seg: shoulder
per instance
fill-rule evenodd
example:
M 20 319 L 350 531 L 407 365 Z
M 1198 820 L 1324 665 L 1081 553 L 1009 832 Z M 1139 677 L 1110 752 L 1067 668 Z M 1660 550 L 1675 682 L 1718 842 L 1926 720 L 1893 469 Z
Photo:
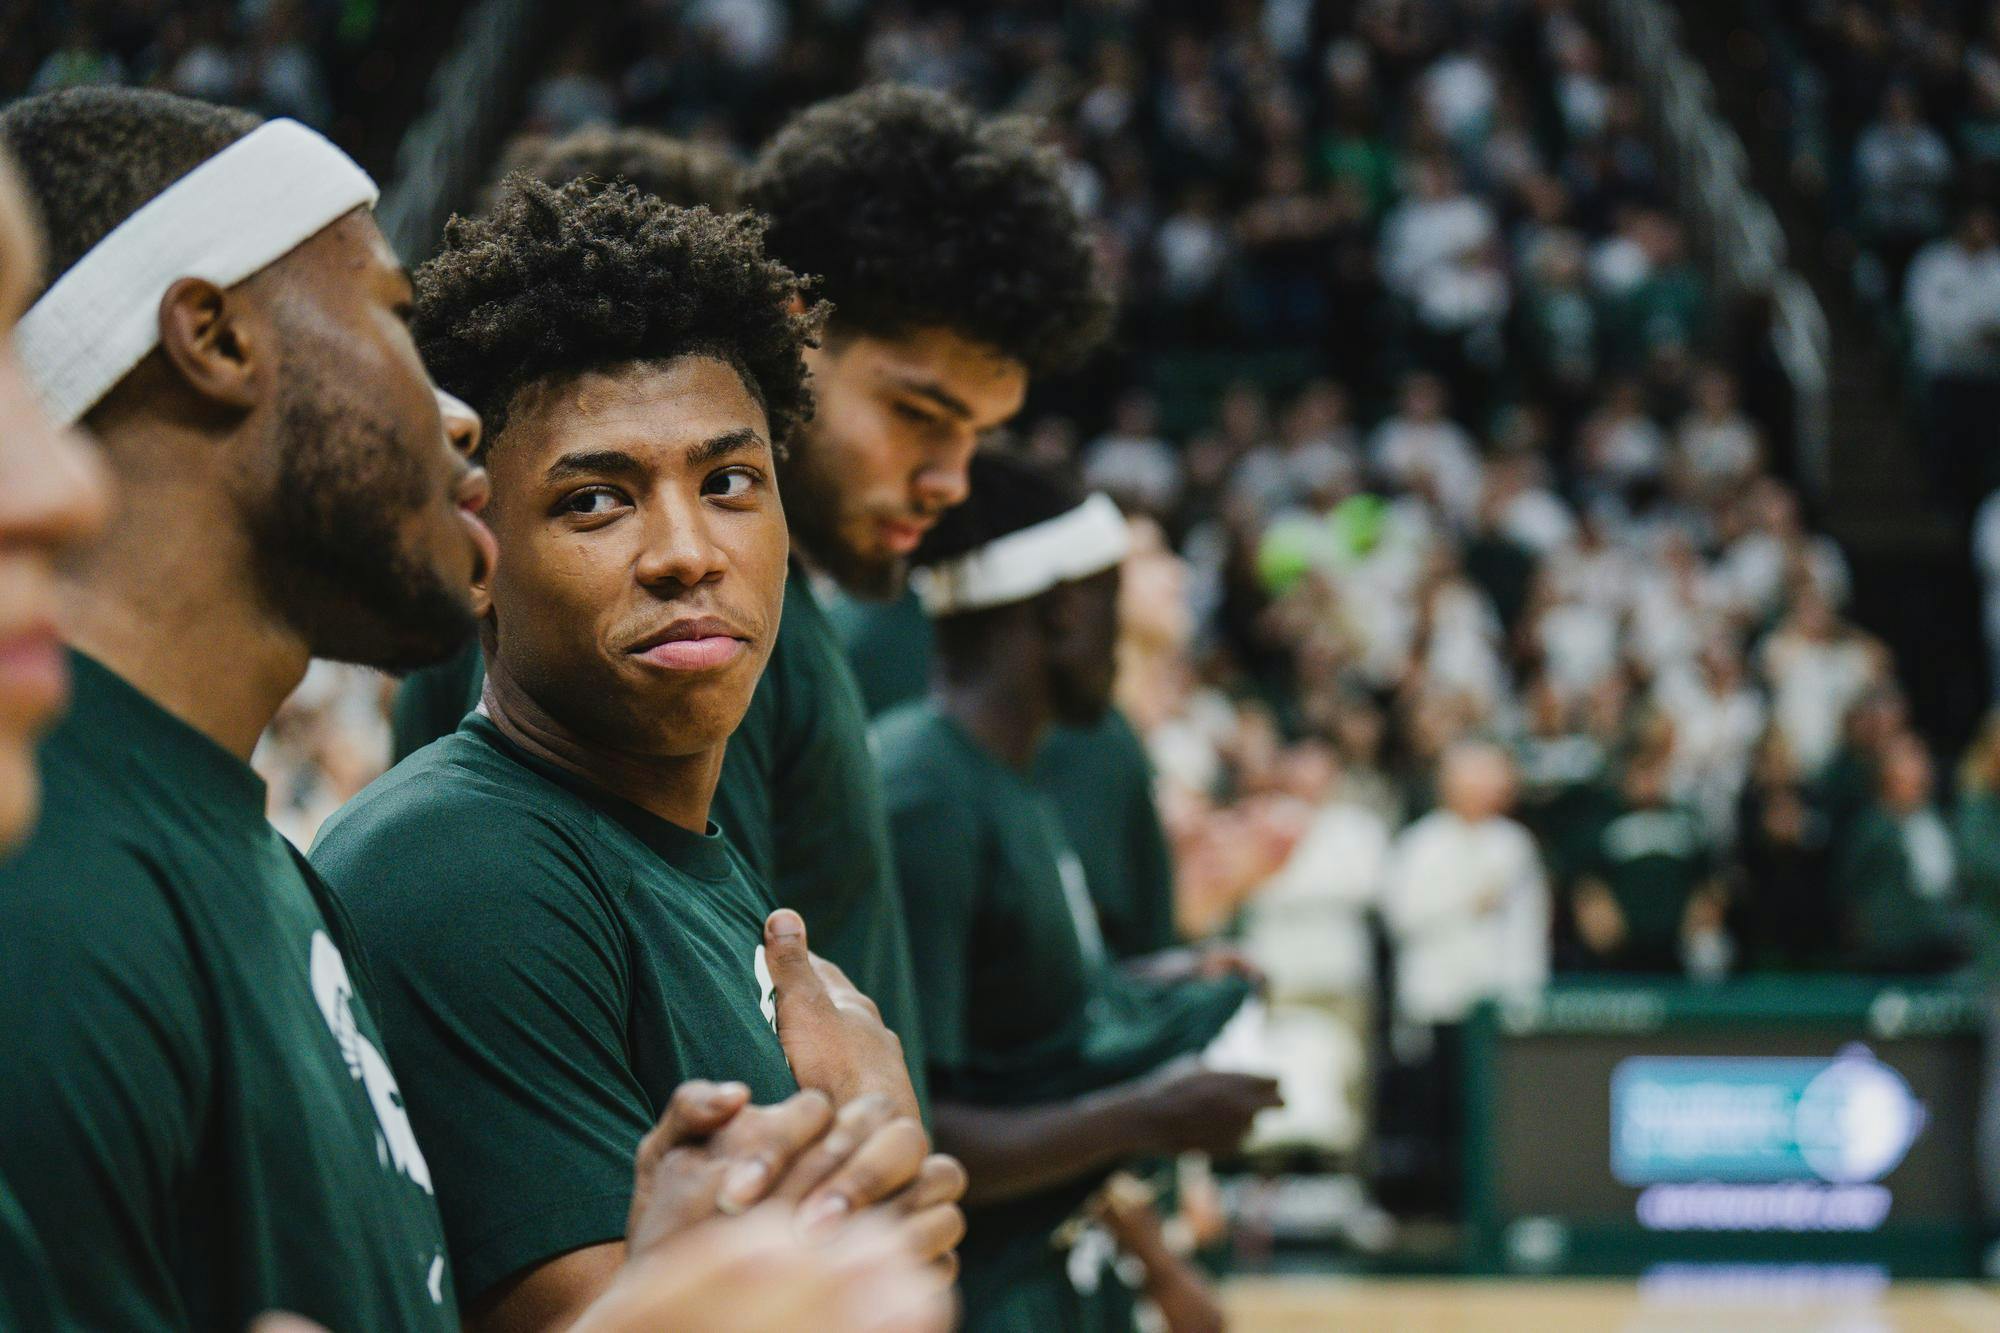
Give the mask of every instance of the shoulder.
M 946 797 L 964 782 L 965 765 L 952 762 L 959 749 L 945 724 L 927 704 L 919 701 L 890 710 L 877 720 L 872 730 L 886 793 L 891 809 Z
M 386 910 L 399 915 L 453 911 L 474 896 L 490 905 L 518 895 L 553 894 L 599 879 L 599 820 L 574 794 L 501 754 L 480 739 L 461 730 L 413 756 L 370 785 L 325 823 L 309 858 L 347 908 L 361 921 Z

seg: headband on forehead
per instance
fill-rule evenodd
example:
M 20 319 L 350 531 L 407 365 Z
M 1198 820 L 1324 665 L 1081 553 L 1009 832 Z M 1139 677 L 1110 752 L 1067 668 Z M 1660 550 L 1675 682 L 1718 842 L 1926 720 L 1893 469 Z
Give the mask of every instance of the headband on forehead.
M 73 424 L 109 392 L 157 344 L 159 305 L 172 283 L 191 276 L 229 287 L 255 274 L 355 208 L 373 205 L 379 193 L 373 181 L 336 146 L 295 120 L 269 121 L 198 166 L 127 218 L 65 272 L 22 317 L 15 330 L 16 347 L 31 382 L 60 424 Z
M 957 559 L 913 570 L 910 582 L 926 612 L 935 617 L 990 608 L 1030 599 L 1060 584 L 1086 578 L 1120 565 L 1131 547 L 1128 525 L 1115 503 L 1104 494 L 1095 494 L 1073 510 L 1001 537 Z

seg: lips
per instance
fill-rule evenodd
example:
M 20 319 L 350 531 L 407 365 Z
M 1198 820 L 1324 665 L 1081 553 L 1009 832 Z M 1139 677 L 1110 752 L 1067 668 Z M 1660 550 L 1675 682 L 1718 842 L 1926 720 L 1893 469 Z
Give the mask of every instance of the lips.
M 884 547 L 894 555 L 905 556 L 915 551 L 929 528 L 929 524 L 903 521 L 881 520 L 878 525 Z
M 748 640 L 725 621 L 713 616 L 684 619 L 673 623 L 641 640 L 628 651 L 640 660 L 660 669 L 685 672 L 711 671 L 730 666 L 748 651 Z
M 0 698 L 9 708 L 35 715 L 51 715 L 62 707 L 68 696 L 70 671 L 53 624 L 37 624 L 0 639 Z

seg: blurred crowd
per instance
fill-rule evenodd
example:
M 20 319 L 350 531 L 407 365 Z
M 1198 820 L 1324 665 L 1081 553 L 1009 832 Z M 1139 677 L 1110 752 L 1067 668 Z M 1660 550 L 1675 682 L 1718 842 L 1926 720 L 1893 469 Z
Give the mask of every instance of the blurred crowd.
M 28 0 L 0 19 L 0 87 L 32 94 L 73 86 L 116 84 L 154 87 L 191 97 L 245 106 L 268 116 L 287 116 L 325 130 L 333 116 L 327 51 L 341 39 L 352 40 L 366 30 L 372 8 L 334 0 L 200 0 L 196 3 L 167 3 L 162 0 L 102 0 L 98 3 L 41 4 Z
M 1957 0 L 1765 0 L 1768 29 L 1776 40 L 1790 121 L 1794 179 L 1827 202 L 1829 252 L 1852 251 L 1854 288 L 1892 343 L 1902 348 L 1913 381 L 1934 498 L 1961 520 L 2000 483 L 1994 424 L 2000 417 L 2000 185 L 2000 4 Z M 1981 554 L 1988 580 L 2000 579 L 2000 567 Z M 2000 523 L 2000 506 L 1980 518 L 1982 527 Z M 1997 527 L 1981 543 L 2000 539 Z
M 1944 968 L 1964 958 L 1974 935 L 1962 908 L 2000 881 L 1972 830 L 2000 817 L 1991 743 L 1967 759 L 1958 801 L 1946 800 L 1882 646 L 1843 617 L 1849 569 L 1785 480 L 1782 442 L 1746 401 L 1745 366 L 1721 363 L 1715 310 L 1661 190 L 1632 89 L 1611 70 L 1581 7 L 1564 0 L 1364 0 L 1340 7 L 1278 0 L 1203 8 L 1112 1 L 937 7 L 712 1 L 643 7 L 578 36 L 530 97 L 529 128 L 552 133 L 609 120 L 654 124 L 743 152 L 783 110 L 854 74 L 926 83 L 1045 117 L 1120 277 L 1126 325 L 1118 362 L 1035 401 L 1009 446 L 1075 464 L 1159 535 L 1132 573 L 1124 702 L 1153 753 L 1182 865 L 1182 927 L 1197 936 L 1243 924 L 1283 950 L 1282 912 L 1313 913 L 1315 988 L 1365 988 L 1433 970 L 1437 994 L 1396 993 L 1431 1023 L 1560 970 L 1626 969 L 1714 977 L 1755 968 Z M 265 744 L 278 820 L 302 838 L 383 762 L 379 692 L 326 670 Z

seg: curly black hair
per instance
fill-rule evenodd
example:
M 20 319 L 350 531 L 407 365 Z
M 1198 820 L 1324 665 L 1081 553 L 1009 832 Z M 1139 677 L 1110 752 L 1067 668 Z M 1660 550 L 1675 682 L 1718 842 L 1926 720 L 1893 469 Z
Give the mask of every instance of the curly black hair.
M 488 194 L 497 200 L 507 177 L 520 170 L 554 187 L 587 176 L 604 183 L 627 183 L 678 207 L 705 206 L 718 211 L 734 211 L 741 207 L 741 167 L 726 151 L 643 127 L 589 126 L 562 136 L 526 135 L 511 142 L 503 155 L 502 167 Z
M 635 188 L 579 179 L 557 188 L 521 174 L 509 180 L 488 217 L 451 219 L 442 251 L 416 271 L 415 336 L 435 380 L 481 413 L 488 443 L 502 435 L 515 395 L 529 386 L 633 361 L 663 362 L 687 354 L 715 355 L 738 369 L 766 412 L 776 449 L 812 411 L 803 356 L 825 314 L 818 304 L 795 314 L 805 289 L 798 276 L 763 252 L 761 221 L 748 213 L 718 214 L 706 208 L 676 208 Z
M 745 181 L 744 203 L 770 219 L 766 243 L 774 257 L 819 281 L 816 290 L 833 304 L 832 333 L 859 332 L 892 338 L 927 326 L 947 328 L 1021 362 L 1034 372 L 1071 367 L 1101 342 L 1110 324 L 1111 303 L 1087 226 L 1063 185 L 1055 152 L 1036 145 L 1033 122 L 1018 118 L 983 118 L 948 95 L 904 86 L 878 85 L 815 105 L 794 116 L 764 148 Z

